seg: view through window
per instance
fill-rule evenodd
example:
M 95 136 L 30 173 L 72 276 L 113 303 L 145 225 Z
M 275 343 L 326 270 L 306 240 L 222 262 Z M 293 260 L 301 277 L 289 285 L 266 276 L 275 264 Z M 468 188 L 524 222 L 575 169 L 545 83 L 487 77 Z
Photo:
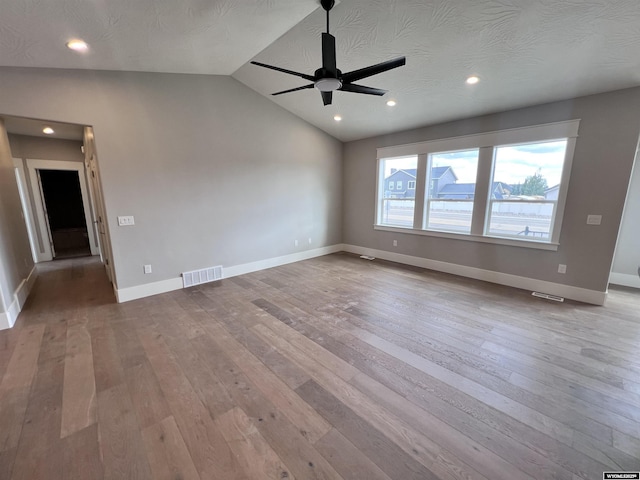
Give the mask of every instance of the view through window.
M 554 217 L 556 213 L 559 191 L 567 144 L 566 140 L 496 147 L 492 183 L 492 194 L 490 198 L 489 217 L 486 234 L 510 237 L 528 237 L 532 239 L 547 240 L 551 238 Z
M 415 184 L 417 172 L 417 155 L 408 157 L 381 159 L 380 166 L 383 176 L 381 188 L 379 211 L 379 223 L 385 225 L 412 227 L 414 221 L 415 199 Z
M 568 181 L 580 120 L 567 121 L 387 147 L 378 148 L 378 189 L 376 213 L 376 227 L 404 228 L 408 233 L 434 235 L 460 234 L 471 240 L 512 245 L 519 240 L 533 248 L 556 249 L 559 241 Z
M 430 179 L 429 184 L 430 188 L 427 197 L 426 220 L 425 224 L 428 229 L 466 233 L 470 233 L 474 201 L 479 149 L 465 151 L 438 153 L 429 156 Z

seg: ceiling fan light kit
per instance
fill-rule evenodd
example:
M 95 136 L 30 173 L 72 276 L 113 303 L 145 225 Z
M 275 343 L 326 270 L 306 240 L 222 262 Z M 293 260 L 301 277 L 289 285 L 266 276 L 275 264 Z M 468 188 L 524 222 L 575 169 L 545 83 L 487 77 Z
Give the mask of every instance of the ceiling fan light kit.
M 327 24 L 327 32 L 322 34 L 322 67 L 316 70 L 313 75 L 309 75 L 254 61 L 250 63 L 261 67 L 300 77 L 313 83 L 302 86 L 274 93 L 272 95 L 279 95 L 307 89 L 315 88 L 320 90 L 324 106 L 332 104 L 333 91 L 343 91 L 362 94 L 381 96 L 385 94 L 386 90 L 355 84 L 354 82 L 405 65 L 406 61 L 405 56 L 349 72 L 343 73 L 336 67 L 336 56 L 335 37 L 329 33 L 329 12 L 334 7 L 335 0 L 321 0 L 321 5 L 326 12 Z

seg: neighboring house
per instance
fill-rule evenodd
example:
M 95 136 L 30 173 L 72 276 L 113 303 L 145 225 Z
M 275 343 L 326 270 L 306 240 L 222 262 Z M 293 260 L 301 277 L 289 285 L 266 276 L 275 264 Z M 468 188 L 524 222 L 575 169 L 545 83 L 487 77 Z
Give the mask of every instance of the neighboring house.
M 475 183 L 452 183 L 443 186 L 437 193 L 437 198 L 448 199 L 473 199 L 475 194 Z
M 443 186 L 437 194 L 437 198 L 448 199 L 473 199 L 475 195 L 475 183 L 452 183 Z M 511 191 L 511 187 L 503 182 L 494 182 L 492 187 L 491 198 L 498 199 L 502 199 L 508 197 Z
M 512 191 L 512 187 L 506 183 L 500 182 L 494 182 L 493 185 L 491 198 L 498 199 L 502 199 L 506 198 L 510 196 Z
M 433 167 L 431 171 L 431 178 L 430 189 L 432 198 L 437 197 L 439 192 L 446 186 L 451 184 L 455 184 L 458 179 L 453 170 L 450 166 L 443 166 L 439 167 Z
M 386 198 L 415 198 L 415 192 L 417 169 L 391 169 L 391 174 L 385 178 L 384 189 Z M 443 186 L 457 182 L 457 177 L 450 166 L 433 167 L 431 171 L 431 192 L 438 192 Z
M 416 177 L 417 171 L 416 169 L 391 169 L 391 174 L 385 179 L 384 184 L 385 198 L 415 198 Z
M 559 184 L 554 186 L 553 186 L 545 190 L 544 194 L 544 198 L 548 200 L 558 200 L 559 192 Z

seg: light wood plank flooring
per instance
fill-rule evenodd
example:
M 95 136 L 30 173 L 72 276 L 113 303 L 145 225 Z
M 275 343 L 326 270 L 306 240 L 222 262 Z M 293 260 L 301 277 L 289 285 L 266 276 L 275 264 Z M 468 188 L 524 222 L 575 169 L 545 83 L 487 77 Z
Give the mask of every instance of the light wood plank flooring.
M 14 328 L 0 333 L 0 478 L 9 480 L 106 479 L 342 479 L 346 480 L 433 479 L 535 479 L 582 480 L 601 479 L 603 471 L 640 470 L 640 292 L 613 288 L 604 308 L 568 302 L 560 304 L 533 298 L 527 292 L 380 261 L 369 262 L 347 254 L 336 254 L 128 303 L 117 305 L 101 265 L 93 259 L 72 259 L 43 264 L 33 293 Z

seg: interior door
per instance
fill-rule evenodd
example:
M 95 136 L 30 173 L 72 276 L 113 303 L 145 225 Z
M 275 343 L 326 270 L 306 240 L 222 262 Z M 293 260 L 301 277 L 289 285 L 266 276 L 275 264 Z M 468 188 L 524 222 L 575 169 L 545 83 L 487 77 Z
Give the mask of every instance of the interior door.
M 102 190 L 101 185 L 93 135 L 93 129 L 90 127 L 85 127 L 84 143 L 85 153 L 85 164 L 89 179 L 89 188 L 95 209 L 95 227 L 98 235 L 101 258 L 104 264 L 108 278 L 113 284 L 114 276 L 110 240 Z
M 42 181 L 39 168 L 36 171 L 38 183 L 38 189 L 43 209 L 44 216 L 45 232 L 43 232 L 43 241 L 49 245 L 50 255 L 51 253 L 51 259 L 55 258 L 56 255 L 54 246 L 53 239 L 50 227 L 50 221 L 48 213 L 42 185 Z M 46 251 L 46 245 L 45 248 Z

